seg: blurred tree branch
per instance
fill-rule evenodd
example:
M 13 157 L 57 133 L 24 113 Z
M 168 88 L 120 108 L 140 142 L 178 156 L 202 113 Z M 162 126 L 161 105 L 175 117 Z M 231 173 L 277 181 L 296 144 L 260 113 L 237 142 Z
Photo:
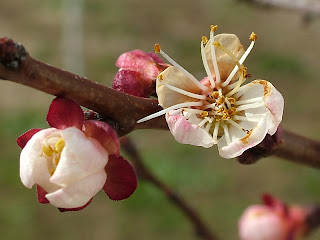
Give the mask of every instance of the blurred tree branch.
M 164 183 L 158 178 L 147 168 L 143 162 L 142 158 L 133 141 L 128 137 L 120 137 L 121 148 L 125 150 L 130 157 L 129 159 L 132 160 L 136 168 L 139 177 L 143 180 L 148 181 L 154 185 L 157 188 L 167 197 L 169 201 L 182 211 L 184 214 L 190 221 L 193 225 L 195 229 L 196 235 L 203 239 L 210 240 L 216 240 L 218 239 L 215 235 L 206 225 L 200 217 L 198 213 L 189 205 L 185 202 L 183 198 L 172 189 Z
M 114 127 L 120 136 L 125 135 L 136 129 L 160 129 L 169 130 L 164 117 L 159 117 L 139 124 L 135 123 L 140 119 L 162 109 L 156 100 L 136 97 L 113 89 L 89 80 L 85 78 L 46 64 L 36 60 L 29 56 L 22 45 L 17 43 L 10 39 L 6 38 L 0 38 L 0 79 L 7 80 L 28 86 L 52 95 L 64 97 L 74 101 L 78 104 L 88 108 L 97 112 L 110 124 Z M 273 136 L 267 136 L 266 140 L 257 146 L 246 151 L 240 158 L 240 162 L 245 163 L 256 162 L 259 158 L 272 155 L 291 161 L 320 169 L 320 142 L 303 137 L 285 130 L 284 130 Z
M 311 0 L 237 0 L 240 1 L 245 2 L 256 5 L 261 7 L 276 8 L 280 8 L 285 10 L 289 10 L 301 12 L 303 15 L 303 20 L 307 23 L 309 22 L 316 17 L 320 17 L 320 3 L 319 1 Z

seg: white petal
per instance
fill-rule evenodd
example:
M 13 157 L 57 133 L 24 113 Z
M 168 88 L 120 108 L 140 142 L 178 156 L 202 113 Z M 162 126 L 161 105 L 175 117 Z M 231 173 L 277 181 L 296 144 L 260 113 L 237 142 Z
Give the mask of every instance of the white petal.
M 256 80 L 246 85 L 245 86 L 245 91 L 239 100 L 246 100 L 251 99 L 257 97 L 263 97 L 264 104 L 271 114 L 272 118 L 270 123 L 269 121 L 269 128 L 268 132 L 271 136 L 276 132 L 277 128 L 282 120 L 283 111 L 284 107 L 284 100 L 280 92 L 269 82 L 265 80 Z M 245 111 L 249 114 L 260 114 L 264 112 L 263 108 L 258 108 L 256 109 Z
M 237 36 L 233 34 L 219 34 L 214 37 L 214 41 L 218 41 L 222 46 L 226 48 L 231 52 L 234 54 L 237 59 L 240 59 L 241 57 L 244 53 L 245 52 L 242 44 Z M 221 78 L 222 81 L 226 80 L 228 76 L 229 76 L 236 64 L 230 57 L 230 56 L 223 51 L 219 49 L 216 48 L 216 57 L 220 74 Z M 210 44 L 213 42 L 209 42 L 205 47 L 206 55 L 211 72 L 215 73 L 214 72 L 213 65 L 211 53 L 211 48 Z M 237 79 L 238 75 L 237 73 L 233 79 Z
M 57 186 L 49 182 L 50 175 L 48 167 L 46 158 L 41 156 L 42 152 L 42 143 L 44 139 L 53 133 L 60 130 L 54 128 L 45 129 L 40 131 L 32 136 L 32 138 L 28 141 L 26 145 L 23 149 L 20 156 L 20 177 L 22 182 L 26 187 L 30 188 L 36 183 L 40 185 L 47 191 L 53 190 L 57 189 Z
M 195 145 L 196 146 L 201 146 L 207 148 L 212 147 L 215 142 L 211 135 L 204 130 L 196 125 L 191 123 L 187 121 L 186 117 L 181 114 L 177 114 L 176 111 L 171 116 L 171 112 L 170 112 L 166 114 L 166 118 L 169 128 L 171 132 L 175 138 L 179 143 Z
M 52 205 L 61 208 L 75 208 L 80 207 L 84 205 L 100 190 L 101 190 L 105 183 L 107 178 L 107 176 L 104 170 L 101 171 L 86 177 L 72 184 L 62 188 L 52 193 L 46 194 L 46 197 Z
M 56 169 L 50 180 L 52 182 L 61 186 L 65 186 L 99 171 L 104 168 L 108 161 L 108 154 L 106 150 L 94 139 L 86 137 L 83 132 L 78 129 L 74 127 L 70 127 L 60 131 L 60 133 L 63 138 L 65 142 L 65 146 L 62 151 L 60 160 Z
M 176 92 L 166 87 L 162 82 L 178 88 L 187 91 L 191 93 L 200 94 L 202 90 L 196 85 L 185 75 L 175 67 L 169 67 L 161 73 L 162 79 L 161 81 L 158 77 L 156 85 L 156 90 L 158 97 L 159 105 L 165 108 L 181 103 L 186 102 L 198 101 L 199 100 Z
M 227 145 L 225 138 L 225 136 L 222 136 L 218 141 L 218 147 L 220 156 L 226 158 L 232 158 L 240 156 L 244 151 L 255 146 L 261 142 L 265 137 L 269 129 L 269 124 L 268 124 L 272 119 L 271 114 L 266 114 L 266 117 L 262 118 L 255 128 L 254 128 L 247 134 L 243 137 L 239 138 L 240 134 L 236 137 L 235 135 L 231 136 L 231 144 Z M 234 128 L 229 128 L 232 129 Z

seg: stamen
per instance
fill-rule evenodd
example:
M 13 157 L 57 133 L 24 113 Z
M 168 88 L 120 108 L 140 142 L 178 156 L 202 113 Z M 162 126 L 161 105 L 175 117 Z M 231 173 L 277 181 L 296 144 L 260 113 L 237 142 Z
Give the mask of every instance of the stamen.
M 203 118 L 208 116 L 209 115 L 208 111 L 202 111 L 200 114 L 201 118 L 202 116 Z
M 262 119 L 260 118 L 256 118 L 241 116 L 236 115 L 232 118 L 235 120 L 243 121 L 254 122 L 258 122 Z
M 263 106 L 264 106 L 264 102 L 258 102 L 256 103 L 244 105 L 239 106 L 237 109 L 237 111 L 241 111 L 249 109 L 256 108 Z
M 43 144 L 42 147 L 42 152 L 49 157 L 51 157 L 52 156 L 54 151 L 52 149 L 49 145 Z
M 228 128 L 224 123 L 222 126 L 224 131 L 225 137 L 227 144 L 228 145 L 232 144 L 231 143 L 230 135 L 229 134 Z
M 137 121 L 137 123 L 141 123 L 149 120 L 160 116 L 163 115 L 172 110 L 175 110 L 180 108 L 189 107 L 201 106 L 204 104 L 201 102 L 184 102 L 186 103 L 182 103 L 171 106 L 158 112 L 152 114 L 141 119 Z
M 215 45 L 211 44 L 210 46 L 211 50 L 211 55 L 214 69 L 216 78 L 216 83 L 220 84 L 221 80 L 220 74 L 216 57 L 215 49 Z M 212 26 L 211 24 L 210 39 L 210 43 L 213 43 L 214 39 L 214 33 L 217 29 L 217 26 Z
M 217 41 L 216 41 L 211 45 L 213 45 L 220 49 L 229 55 L 232 59 L 237 65 L 239 68 L 240 70 L 241 68 L 241 64 L 240 64 L 238 59 L 234 56 L 234 54 L 224 47 Z
M 161 48 L 160 44 L 158 44 L 156 43 L 154 47 L 154 51 L 157 53 L 160 53 L 161 49 Z
M 205 36 L 202 36 L 202 41 L 203 45 L 207 44 L 208 40 L 209 39 Z
M 218 98 L 220 95 L 218 91 L 214 91 L 212 94 L 212 96 L 214 99 L 218 99 Z
M 243 71 L 241 71 L 241 74 L 236 86 L 235 87 L 234 89 L 227 94 L 226 93 L 226 97 L 230 97 L 238 91 L 241 85 L 245 80 L 245 78 L 243 74 Z
M 65 146 L 65 142 L 63 138 L 60 138 L 56 143 L 54 149 L 54 151 L 58 153 L 62 151 Z
M 197 125 L 200 127 L 202 127 L 207 121 L 208 123 L 208 119 L 206 118 L 205 118 Z
M 161 49 L 160 45 L 158 44 L 155 45 L 155 49 L 156 53 L 158 50 L 160 54 L 171 64 L 187 76 L 188 80 L 189 79 L 198 86 L 201 90 L 206 91 L 206 87 L 202 84 L 191 74 L 181 66 L 177 63 L 164 52 Z
M 212 123 L 208 123 L 205 128 L 205 131 L 208 132 L 209 132 L 210 129 L 212 125 Z
M 251 103 L 258 102 L 264 99 L 262 98 L 264 97 L 255 97 L 257 98 L 253 98 L 245 100 L 240 100 L 235 102 L 234 104 L 237 105 L 241 105 Z
M 217 141 L 217 137 L 220 124 L 220 121 L 217 121 L 216 120 L 214 129 L 213 134 L 213 139 L 216 139 Z
M 168 88 L 174 91 L 187 96 L 193 98 L 203 100 L 207 99 L 205 95 L 201 95 L 189 92 L 179 88 L 173 86 L 163 82 L 160 82 L 163 84 Z
M 228 100 L 230 104 L 235 104 L 236 101 L 235 98 L 233 98 L 230 97 L 226 99 Z
M 207 43 L 208 41 L 209 40 L 205 37 L 206 38 L 205 41 L 204 42 L 204 38 L 203 40 L 204 37 L 202 37 L 201 48 L 201 54 L 204 67 L 207 74 L 209 78 L 212 89 L 213 88 L 215 87 L 215 83 L 212 75 L 213 75 L 210 70 L 207 60 L 205 52 L 205 50 L 204 45 L 206 40 Z
M 243 132 L 244 129 L 241 125 L 233 121 L 234 120 L 229 119 L 229 120 L 226 121 L 240 130 L 242 130 Z
M 253 41 L 251 43 L 250 45 L 243 55 L 242 56 L 239 61 L 240 64 L 244 64 L 243 63 L 253 48 L 253 47 L 255 43 L 256 38 L 257 40 L 257 35 L 254 35 L 256 36 L 251 39 L 251 35 L 249 39 Z M 224 83 L 222 83 L 222 87 L 224 87 L 228 85 L 238 70 L 239 69 L 238 65 L 236 65 Z M 253 39 L 255 40 L 252 40 Z
M 194 109 L 186 108 L 184 109 L 183 110 L 183 111 L 191 113 L 200 114 L 204 111 L 199 109 Z

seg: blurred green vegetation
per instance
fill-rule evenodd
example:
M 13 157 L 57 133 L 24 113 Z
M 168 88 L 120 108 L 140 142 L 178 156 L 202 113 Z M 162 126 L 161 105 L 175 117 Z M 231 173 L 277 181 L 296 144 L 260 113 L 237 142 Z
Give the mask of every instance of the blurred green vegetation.
M 204 0 L 200 1 L 183 0 L 154 2 L 150 1 L 108 1 L 85 1 L 84 20 L 84 47 L 87 78 L 109 85 L 117 69 L 114 64 L 120 53 L 138 48 L 151 52 L 155 42 L 159 42 L 170 56 L 199 78 L 205 77 L 199 52 L 200 37 L 209 33 L 209 24 L 219 24 L 218 32 L 229 32 L 237 34 L 246 47 L 249 43 L 248 36 L 254 30 L 259 36 L 255 48 L 245 62 L 252 77 L 270 80 L 284 96 L 286 105 L 283 126 L 287 129 L 320 140 L 318 121 L 320 114 L 317 97 L 320 84 L 318 77 L 320 50 L 318 46 L 320 38 L 319 19 L 308 26 L 303 25 L 299 14 L 282 11 L 257 9 L 251 6 L 233 1 Z M 168 239 L 196 239 L 192 227 L 182 214 L 151 183 L 141 182 L 135 194 L 126 201 L 113 202 L 100 192 L 89 207 L 80 212 L 62 213 L 50 205 L 37 204 L 35 189 L 29 190 L 22 185 L 19 178 L 19 149 L 15 142 L 17 137 L 30 128 L 46 127 L 45 116 L 52 97 L 28 88 L 0 80 L 0 109 L 2 114 L 0 120 L 1 167 L 0 172 L 0 227 L 1 239 L 48 239 L 131 239 Z M 221 159 L 217 154 L 217 148 L 205 149 L 176 143 L 168 131 L 139 130 L 130 134 L 141 151 L 146 163 L 158 177 L 171 186 L 196 208 L 212 229 L 224 239 L 237 239 L 237 220 L 246 206 L 259 202 L 260 193 L 268 192 L 290 203 L 308 204 L 319 201 L 320 193 L 319 187 L 320 176 L 317 170 L 272 158 L 266 158 L 251 166 L 242 166 L 234 160 Z M 49 0 L 28 0 L 22 6 L 20 0 L 0 1 L 0 33 L 23 43 L 33 57 L 58 67 L 62 67 L 63 54 L 61 44 L 63 19 L 61 9 L 61 1 Z M 319 239 L 320 233 L 316 232 L 308 239 L 313 240 Z

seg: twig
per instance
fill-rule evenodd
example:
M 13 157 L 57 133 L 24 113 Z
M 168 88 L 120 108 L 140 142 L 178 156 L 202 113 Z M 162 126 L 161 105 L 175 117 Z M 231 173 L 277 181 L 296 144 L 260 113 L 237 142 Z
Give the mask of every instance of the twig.
M 138 176 L 144 180 L 148 181 L 160 190 L 175 206 L 181 210 L 190 221 L 193 224 L 196 234 L 203 239 L 208 240 L 216 240 L 218 239 L 206 225 L 195 210 L 183 200 L 184 199 L 174 191 L 160 180 L 147 168 L 143 162 L 141 157 L 136 147 L 129 137 L 123 137 L 120 139 L 121 147 L 129 154 L 130 158 L 134 163 L 138 173 Z
M 0 78 L 25 85 L 56 96 L 62 96 L 74 101 L 78 104 L 93 110 L 101 114 L 105 119 L 109 119 L 121 137 L 134 130 L 139 129 L 160 129 L 169 130 L 164 117 L 160 117 L 138 124 L 135 122 L 139 119 L 162 109 L 155 100 L 136 97 L 110 88 L 69 72 L 64 71 L 31 58 L 27 53 L 22 45 L 6 38 L 0 38 Z M 257 159 L 272 154 L 287 160 L 317 168 L 320 168 L 320 142 L 303 137 L 285 130 L 283 130 L 283 134 L 280 139 L 276 139 L 277 144 L 271 148 L 260 145 L 245 152 L 253 151 L 250 156 Z

